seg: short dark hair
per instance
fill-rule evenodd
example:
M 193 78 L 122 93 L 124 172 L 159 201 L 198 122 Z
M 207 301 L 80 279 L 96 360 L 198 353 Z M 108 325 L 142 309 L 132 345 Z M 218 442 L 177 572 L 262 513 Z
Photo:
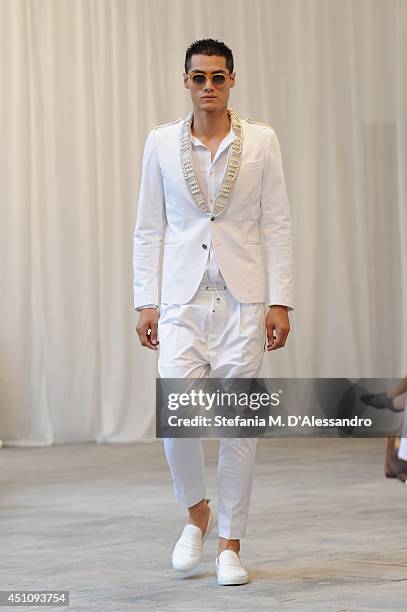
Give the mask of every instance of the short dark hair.
M 231 49 L 222 42 L 214 39 L 201 39 L 193 42 L 186 51 L 185 62 L 185 73 L 188 73 L 190 67 L 192 55 L 199 54 L 211 56 L 211 55 L 222 56 L 226 58 L 226 66 L 229 73 L 233 72 L 234 66 L 234 61 Z

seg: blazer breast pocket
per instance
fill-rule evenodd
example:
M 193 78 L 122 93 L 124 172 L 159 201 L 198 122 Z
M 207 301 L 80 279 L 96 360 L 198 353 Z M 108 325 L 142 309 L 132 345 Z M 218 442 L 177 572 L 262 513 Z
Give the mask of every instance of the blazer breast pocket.
M 260 159 L 258 160 L 249 160 L 241 162 L 239 172 L 254 172 L 258 170 L 262 170 L 264 161 Z
M 235 196 L 240 200 L 245 202 L 259 199 L 261 191 L 263 168 L 263 160 L 251 160 L 249 161 L 241 162 L 234 192 Z

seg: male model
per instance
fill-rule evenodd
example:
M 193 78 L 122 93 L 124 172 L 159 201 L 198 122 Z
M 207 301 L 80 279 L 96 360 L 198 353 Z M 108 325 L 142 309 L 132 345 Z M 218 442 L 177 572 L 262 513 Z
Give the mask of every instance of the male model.
M 172 378 L 229 377 L 258 377 L 264 355 L 267 335 L 267 351 L 284 347 L 290 329 L 288 311 L 292 309 L 293 276 L 291 219 L 284 178 L 279 141 L 271 126 L 240 118 L 237 112 L 228 106 L 230 90 L 235 84 L 233 54 L 226 45 L 211 38 L 194 42 L 186 51 L 184 85 L 190 92 L 193 110 L 184 118 L 152 129 L 148 135 L 144 152 L 137 219 L 134 235 L 134 308 L 141 310 L 137 330 L 142 346 L 158 351 L 158 369 L 160 377 Z M 219 501 L 218 508 L 219 546 L 216 567 L 218 583 L 222 585 L 245 584 L 249 576 L 240 559 L 240 538 L 245 535 L 253 478 L 256 438 L 221 438 L 220 442 L 218 468 Z M 200 439 L 164 439 L 164 447 L 173 480 L 176 499 L 188 510 L 189 518 L 173 551 L 172 561 L 175 570 L 186 572 L 197 566 L 201 559 L 203 543 L 213 527 L 213 514 L 205 494 L 203 453 Z M 162 247 L 162 280 L 159 294 L 160 255 Z

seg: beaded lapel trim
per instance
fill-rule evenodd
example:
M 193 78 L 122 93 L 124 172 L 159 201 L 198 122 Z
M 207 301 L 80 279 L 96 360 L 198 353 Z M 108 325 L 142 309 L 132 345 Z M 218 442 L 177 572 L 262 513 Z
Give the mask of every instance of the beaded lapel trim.
M 193 112 L 191 111 L 184 120 L 181 128 L 180 139 L 181 166 L 184 177 L 194 201 L 203 212 L 215 215 L 219 214 L 224 210 L 239 172 L 243 140 L 242 124 L 238 115 L 232 108 L 228 108 L 228 113 L 231 120 L 231 129 L 236 136 L 235 140 L 231 143 L 231 149 L 226 169 L 222 183 L 217 193 L 212 213 L 200 188 L 192 162 L 191 127 Z

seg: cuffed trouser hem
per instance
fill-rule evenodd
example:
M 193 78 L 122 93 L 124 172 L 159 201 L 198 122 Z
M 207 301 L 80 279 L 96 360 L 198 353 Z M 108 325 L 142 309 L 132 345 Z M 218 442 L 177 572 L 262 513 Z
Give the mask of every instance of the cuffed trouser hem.
M 218 514 L 218 535 L 223 538 L 230 539 L 241 539 L 245 537 L 248 520 L 249 507 L 246 503 L 242 508 L 236 508 L 228 507 Z
M 178 503 L 187 508 L 193 506 L 206 497 L 205 488 L 198 487 L 194 489 L 190 489 L 186 492 L 181 491 L 174 488 L 175 497 Z
M 219 521 L 219 516 L 218 519 L 218 536 L 222 538 L 229 539 L 241 539 L 245 537 L 246 533 L 246 528 L 248 520 L 248 508 L 246 513 L 245 511 L 245 516 L 242 515 L 240 523 L 236 520 L 236 524 L 228 526 L 220 524 Z
M 246 534 L 247 533 L 237 533 L 221 532 L 223 533 L 218 533 L 218 537 L 230 540 L 239 540 L 243 539 Z

